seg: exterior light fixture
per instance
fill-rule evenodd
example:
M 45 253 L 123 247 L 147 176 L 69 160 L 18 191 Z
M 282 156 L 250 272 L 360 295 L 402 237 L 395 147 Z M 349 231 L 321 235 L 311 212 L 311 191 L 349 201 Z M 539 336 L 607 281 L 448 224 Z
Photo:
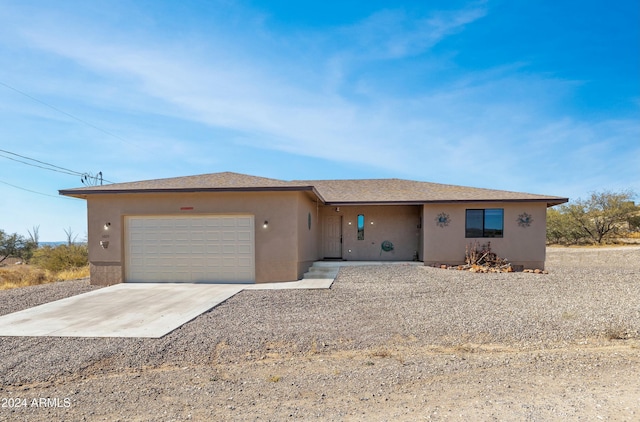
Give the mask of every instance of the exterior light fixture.
M 106 222 L 104 225 L 104 230 L 108 230 L 111 224 L 110 222 Z
M 263 224 L 263 228 L 266 228 L 264 229 L 268 228 L 268 220 L 265 220 Z
M 340 212 L 340 207 L 336 207 L 335 211 L 338 212 Z
M 103 249 L 107 249 L 109 245 L 109 241 L 100 241 L 100 245 Z

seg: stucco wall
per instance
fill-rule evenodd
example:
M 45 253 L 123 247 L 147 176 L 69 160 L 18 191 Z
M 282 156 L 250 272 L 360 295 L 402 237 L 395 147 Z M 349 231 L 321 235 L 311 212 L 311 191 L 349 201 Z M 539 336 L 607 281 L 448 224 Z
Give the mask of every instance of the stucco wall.
M 342 258 L 346 260 L 397 261 L 412 261 L 420 249 L 420 222 L 421 206 L 382 206 L 339 206 L 340 211 L 336 213 L 336 207 L 321 207 L 321 216 L 335 215 L 342 216 L 342 233 L 343 237 L 342 250 Z M 358 214 L 363 214 L 365 219 L 364 240 L 358 240 L 357 231 L 357 218 Z M 387 252 L 380 249 L 383 241 L 390 241 L 394 247 L 393 251 Z
M 463 264 L 465 256 L 465 247 L 475 242 L 482 244 L 490 242 L 492 250 L 500 256 L 507 259 L 514 265 L 522 265 L 526 268 L 544 268 L 546 232 L 546 203 L 524 202 L 522 203 L 472 203 L 450 204 L 430 204 L 424 205 L 424 215 L 423 219 L 424 233 L 423 245 L 425 265 L 442 264 Z M 502 238 L 465 238 L 465 209 L 486 209 L 488 208 L 504 208 L 504 233 Z M 532 217 L 529 227 L 523 227 L 518 224 L 518 216 L 526 213 Z M 436 223 L 437 216 L 442 213 L 447 214 L 449 218 L 448 225 L 441 227 Z
M 255 218 L 255 250 L 256 282 L 289 281 L 298 279 L 299 267 L 299 258 L 296 246 L 298 240 L 300 207 L 299 209 L 300 192 L 271 192 L 229 193 L 218 192 L 212 193 L 95 195 L 88 198 L 88 236 L 92 283 L 97 284 L 113 284 L 123 281 L 123 229 L 125 215 L 180 215 L 203 214 L 232 214 L 236 213 L 253 214 Z M 100 246 L 100 241 L 110 241 L 107 249 Z M 268 220 L 268 228 L 263 228 L 263 222 Z M 312 251 L 306 251 L 305 258 L 312 255 Z M 111 225 L 105 230 L 104 226 L 107 221 Z
M 318 247 L 319 246 L 318 239 L 320 227 L 319 220 L 319 207 L 315 200 L 312 200 L 306 193 L 298 193 L 298 212 L 297 219 L 298 241 L 298 279 L 302 278 L 303 275 L 314 262 L 320 259 Z

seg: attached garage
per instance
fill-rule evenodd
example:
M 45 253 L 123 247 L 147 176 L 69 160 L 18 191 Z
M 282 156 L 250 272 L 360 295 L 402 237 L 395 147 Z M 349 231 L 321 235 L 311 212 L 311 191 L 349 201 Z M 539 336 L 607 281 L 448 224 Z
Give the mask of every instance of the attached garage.
M 255 283 L 255 250 L 254 215 L 207 215 L 189 216 L 125 216 L 125 282 L 186 282 Z

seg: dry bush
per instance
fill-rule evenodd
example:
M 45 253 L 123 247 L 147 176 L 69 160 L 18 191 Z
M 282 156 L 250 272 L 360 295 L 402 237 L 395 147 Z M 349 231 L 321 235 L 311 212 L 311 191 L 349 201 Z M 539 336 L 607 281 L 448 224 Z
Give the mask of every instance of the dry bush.
M 44 269 L 58 273 L 67 270 L 84 267 L 88 265 L 88 248 L 86 244 L 73 244 L 69 245 L 62 245 L 55 247 L 44 246 L 36 250 L 33 257 L 32 263 Z
M 54 274 L 48 271 L 28 266 L 14 266 L 12 267 L 0 268 L 0 290 L 43 284 L 56 281 Z
M 468 266 L 502 267 L 505 267 L 510 265 L 506 259 L 500 257 L 491 250 L 491 241 L 481 245 L 476 240 L 476 242 L 468 244 L 465 249 L 465 261 Z
M 59 281 L 63 281 L 74 280 L 89 277 L 89 266 L 60 271 L 58 273 L 27 265 L 14 266 L 0 268 L 0 290 L 37 285 Z
M 64 281 L 75 280 L 84 278 L 88 278 L 90 275 L 89 266 L 87 265 L 82 267 L 77 268 L 73 268 L 66 270 L 61 271 L 56 274 L 57 281 Z

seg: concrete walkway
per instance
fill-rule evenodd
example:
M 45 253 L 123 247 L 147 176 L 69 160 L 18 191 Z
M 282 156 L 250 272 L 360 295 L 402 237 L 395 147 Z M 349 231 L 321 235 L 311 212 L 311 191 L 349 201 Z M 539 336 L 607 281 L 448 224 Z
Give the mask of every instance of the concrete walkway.
M 137 337 L 160 338 L 243 290 L 302 289 L 329 289 L 334 279 L 307 279 L 293 282 L 250 284 L 125 283 L 119 284 L 52 302 L 0 317 L 0 336 L 45 336 L 68 337 Z

